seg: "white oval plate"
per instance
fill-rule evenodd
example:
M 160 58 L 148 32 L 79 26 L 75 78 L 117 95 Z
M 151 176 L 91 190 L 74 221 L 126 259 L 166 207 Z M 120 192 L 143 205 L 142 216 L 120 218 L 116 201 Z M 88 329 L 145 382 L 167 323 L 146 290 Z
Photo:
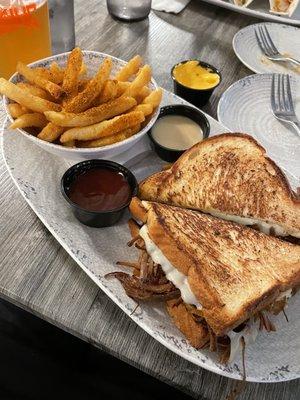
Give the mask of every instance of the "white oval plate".
M 264 55 L 258 45 L 255 35 L 255 29 L 260 25 L 266 25 L 271 37 L 279 51 L 296 59 L 300 60 L 300 29 L 292 26 L 274 23 L 263 23 L 247 26 L 236 33 L 233 39 L 233 48 L 236 55 L 243 64 L 255 73 L 288 73 L 300 77 L 300 66 L 295 66 L 289 63 L 285 63 L 273 62 Z
M 236 132 L 246 132 L 252 135 L 267 150 L 270 157 L 275 160 L 280 167 L 285 171 L 293 175 L 295 180 L 295 185 L 300 186 L 300 138 L 292 127 L 277 120 L 272 114 L 270 100 L 272 74 L 261 74 L 248 76 L 236 82 L 227 89 L 222 95 L 218 105 L 218 121 L 230 130 Z M 291 81 L 296 113 L 300 119 L 300 80 L 292 77 Z
M 67 161 L 59 159 L 53 155 L 45 152 L 17 132 L 7 130 L 7 124 L 4 128 L 3 147 L 4 157 L 9 171 L 20 192 L 37 215 L 53 235 L 78 264 L 109 297 L 131 318 L 144 330 L 170 350 L 191 362 L 212 372 L 232 378 L 241 379 L 242 364 L 240 358 L 228 365 L 219 364 L 214 354 L 207 351 L 192 348 L 170 320 L 163 304 L 145 302 L 132 314 L 137 304 L 126 295 L 118 281 L 113 279 L 108 280 L 104 278 L 104 274 L 121 269 L 115 264 L 117 260 L 132 259 L 136 256 L 133 249 L 129 249 L 125 244 L 130 238 L 127 226 L 128 214 L 115 226 L 103 229 L 98 229 L 86 227 L 77 221 L 60 193 L 60 178 L 68 167 Z M 287 310 L 290 321 L 288 324 L 282 316 L 277 319 L 278 332 L 271 334 L 261 333 L 255 344 L 246 350 L 247 377 L 248 381 L 265 382 L 284 381 L 300 377 L 300 321 L 299 316 L 300 296 L 294 296 Z M 153 152 L 131 170 L 139 180 L 160 169 L 163 164 Z M 189 104 L 176 96 L 164 91 L 163 105 L 172 104 Z M 216 120 L 208 116 L 211 127 L 211 136 L 226 131 Z M 138 347 L 135 351 L 141 351 Z
M 269 11 L 269 0 L 256 0 L 251 3 L 248 7 L 244 7 L 233 4 L 230 0 L 204 0 L 205 2 L 240 13 L 261 19 L 266 20 L 298 26 L 300 26 L 300 7 L 298 7 L 291 17 L 280 15 L 274 14 Z M 234 20 L 234 15 L 229 16 Z

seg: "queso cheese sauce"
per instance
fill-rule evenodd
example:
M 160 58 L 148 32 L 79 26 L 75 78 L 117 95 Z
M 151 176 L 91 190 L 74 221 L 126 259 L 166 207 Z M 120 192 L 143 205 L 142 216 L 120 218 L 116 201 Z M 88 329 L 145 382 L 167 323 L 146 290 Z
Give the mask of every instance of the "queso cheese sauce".
M 213 72 L 210 68 L 202 67 L 196 60 L 192 60 L 184 63 L 179 64 L 175 67 L 173 71 L 173 75 L 176 80 L 183 85 L 193 89 L 197 89 L 201 90 L 210 89 L 216 86 L 220 81 L 220 76 L 216 73 Z
M 160 145 L 166 148 L 174 150 L 186 150 L 203 139 L 203 132 L 199 125 L 196 122 L 185 116 L 179 115 L 167 115 L 157 120 L 157 121 L 152 130 L 152 138 Z

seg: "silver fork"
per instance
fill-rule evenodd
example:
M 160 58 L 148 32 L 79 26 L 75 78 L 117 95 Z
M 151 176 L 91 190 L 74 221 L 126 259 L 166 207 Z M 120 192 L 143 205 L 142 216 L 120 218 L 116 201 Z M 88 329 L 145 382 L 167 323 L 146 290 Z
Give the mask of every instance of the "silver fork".
M 299 136 L 300 136 L 300 122 L 295 113 L 292 95 L 291 90 L 290 79 L 289 75 L 279 74 L 273 74 L 272 80 L 271 93 L 271 105 L 274 116 L 279 120 L 287 123 L 293 126 Z
M 274 43 L 270 35 L 266 26 L 264 25 L 257 25 L 259 26 L 255 28 L 255 34 L 258 44 L 262 51 L 266 56 L 269 59 L 273 61 L 278 61 L 291 62 L 299 66 L 300 66 L 300 61 L 297 60 L 291 57 L 287 57 L 280 53 L 279 52 Z

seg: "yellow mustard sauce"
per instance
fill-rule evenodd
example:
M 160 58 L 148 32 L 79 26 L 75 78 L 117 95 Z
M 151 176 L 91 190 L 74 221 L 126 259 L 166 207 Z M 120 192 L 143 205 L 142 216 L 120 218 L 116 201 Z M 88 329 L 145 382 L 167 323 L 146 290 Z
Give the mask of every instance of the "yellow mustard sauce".
M 174 68 L 173 73 L 174 78 L 180 83 L 190 88 L 195 89 L 209 89 L 215 87 L 220 81 L 220 76 L 216 73 L 215 73 L 210 69 L 202 66 L 198 64 L 198 61 L 195 60 L 180 64 L 179 64 Z

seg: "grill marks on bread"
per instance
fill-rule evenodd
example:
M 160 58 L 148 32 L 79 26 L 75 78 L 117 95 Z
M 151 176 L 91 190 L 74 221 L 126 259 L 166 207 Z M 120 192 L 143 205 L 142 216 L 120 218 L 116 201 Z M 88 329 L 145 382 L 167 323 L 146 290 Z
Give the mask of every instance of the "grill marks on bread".
M 150 237 L 177 269 L 187 275 L 192 290 L 204 308 L 203 313 L 205 318 L 216 334 L 221 335 L 247 319 L 250 315 L 264 307 L 275 299 L 279 293 L 300 283 L 300 247 L 266 235 L 249 228 L 193 211 L 157 203 L 143 202 L 143 206 L 148 209 L 147 222 Z
M 145 200 L 156 201 L 198 210 L 206 212 L 215 211 L 267 221 L 300 233 L 300 202 L 295 197 L 289 186 L 285 177 L 273 161 L 266 157 L 265 151 L 251 136 L 239 134 L 223 134 L 203 141 L 188 150 L 170 169 L 151 176 L 140 184 L 140 198 Z

